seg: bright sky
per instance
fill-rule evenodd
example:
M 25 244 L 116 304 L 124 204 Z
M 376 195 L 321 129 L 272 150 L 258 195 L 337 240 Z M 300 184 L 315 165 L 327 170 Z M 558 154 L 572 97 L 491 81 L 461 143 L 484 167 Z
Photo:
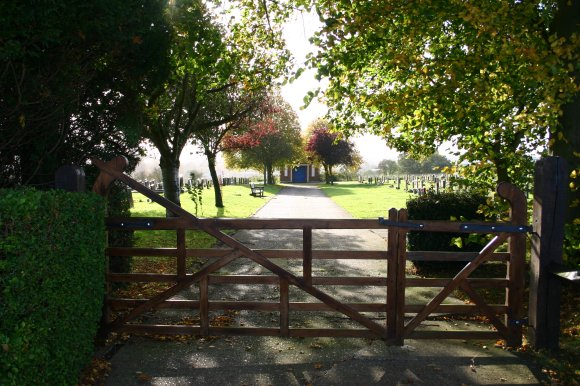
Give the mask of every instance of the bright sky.
M 319 83 L 315 78 L 313 70 L 307 70 L 295 81 L 282 87 L 282 96 L 291 105 L 298 115 L 303 130 L 307 127 L 312 121 L 324 115 L 327 110 L 326 106 L 316 101 L 312 102 L 306 109 L 301 109 L 304 105 L 303 99 L 307 92 L 318 87 Z M 314 33 L 320 24 L 317 15 L 313 13 L 298 14 L 286 25 L 284 34 L 289 50 L 293 53 L 298 67 L 304 64 L 307 53 L 314 50 L 314 46 L 310 44 L 309 39 Z M 397 152 L 388 148 L 380 137 L 369 134 L 352 138 L 365 161 L 365 168 L 376 168 L 379 162 L 384 159 L 397 159 Z

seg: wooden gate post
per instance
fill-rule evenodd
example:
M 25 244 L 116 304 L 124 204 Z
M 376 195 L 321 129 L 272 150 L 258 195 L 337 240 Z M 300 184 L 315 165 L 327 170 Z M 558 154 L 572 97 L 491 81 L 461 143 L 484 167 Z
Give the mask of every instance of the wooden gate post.
M 522 328 L 523 306 L 526 265 L 525 267 L 526 244 L 525 234 L 521 233 L 514 233 L 509 238 L 508 246 L 510 257 L 507 266 L 507 277 L 509 281 L 508 287 L 506 291 L 506 303 L 508 310 L 505 319 L 508 335 L 506 338 L 506 343 L 510 348 L 522 345 Z M 526 226 L 527 222 L 527 207 L 526 198 L 522 191 L 510 183 L 500 183 L 497 188 L 498 194 L 509 202 L 510 206 L 510 219 L 512 226 Z
M 559 344 L 561 283 L 550 271 L 550 265 L 562 264 L 562 251 L 564 224 L 567 200 L 567 167 L 564 159 L 559 157 L 546 157 L 536 162 L 534 188 L 533 219 L 534 235 L 532 239 L 529 311 L 529 329 L 531 342 L 537 348 L 558 349 Z

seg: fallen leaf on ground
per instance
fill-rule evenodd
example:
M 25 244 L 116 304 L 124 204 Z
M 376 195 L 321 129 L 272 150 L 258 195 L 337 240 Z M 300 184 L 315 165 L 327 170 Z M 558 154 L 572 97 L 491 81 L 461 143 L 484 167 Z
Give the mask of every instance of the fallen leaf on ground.
M 136 373 L 137 377 L 137 380 L 140 382 L 148 382 L 152 380 L 152 376 L 148 374 L 142 372 L 138 372 Z

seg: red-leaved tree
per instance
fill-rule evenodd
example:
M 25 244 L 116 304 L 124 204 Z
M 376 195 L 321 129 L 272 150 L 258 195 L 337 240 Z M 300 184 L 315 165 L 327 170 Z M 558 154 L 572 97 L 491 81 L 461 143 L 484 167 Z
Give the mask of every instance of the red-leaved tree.
M 226 164 L 231 167 L 248 168 L 263 171 L 265 184 L 274 184 L 273 172 L 275 167 L 280 167 L 297 159 L 302 155 L 302 142 L 298 118 L 288 103 L 277 93 L 273 93 L 268 98 L 264 99 L 255 118 L 248 120 L 248 128 L 240 133 L 233 133 L 224 139 L 224 145 Z
M 323 165 L 325 172 L 325 180 L 327 184 L 332 184 L 334 180 L 333 173 L 333 167 L 339 165 L 351 166 L 355 161 L 354 155 L 356 154 L 355 146 L 352 142 L 339 138 L 337 133 L 332 131 L 332 126 L 328 121 L 320 119 L 312 123 L 310 127 L 310 134 L 306 148 L 307 151 L 313 159 L 318 161 Z

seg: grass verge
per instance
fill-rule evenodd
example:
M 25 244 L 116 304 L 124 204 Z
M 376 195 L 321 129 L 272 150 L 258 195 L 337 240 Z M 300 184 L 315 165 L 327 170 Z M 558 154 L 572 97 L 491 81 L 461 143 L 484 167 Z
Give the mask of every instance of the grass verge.
M 388 210 L 391 208 L 401 209 L 406 207 L 406 200 L 416 195 L 395 188 L 387 184 L 383 185 L 363 184 L 356 182 L 338 182 L 332 185 L 319 185 L 326 195 L 343 208 L 355 218 L 362 219 L 384 217 L 388 216 Z
M 218 218 L 222 217 L 233 218 L 244 218 L 249 217 L 253 214 L 274 196 L 275 196 L 282 187 L 278 185 L 269 185 L 265 186 L 264 197 L 255 197 L 250 195 L 250 190 L 249 186 L 241 185 L 229 185 L 222 187 L 222 192 L 224 207 L 220 208 L 215 207 L 215 198 L 213 188 L 208 189 L 204 189 L 201 198 L 201 203 L 198 207 L 196 212 L 195 204 L 188 194 L 184 193 L 180 195 L 181 206 L 186 210 L 199 217 L 212 218 Z M 133 193 L 134 206 L 131 211 L 132 217 L 165 217 L 165 209 L 157 203 L 152 202 L 146 197 L 139 193 Z
M 199 217 L 212 218 L 226 217 L 231 218 L 246 218 L 252 215 L 274 196 L 283 187 L 276 185 L 265 185 L 264 197 L 255 197 L 251 195 L 249 186 L 241 185 L 222 186 L 224 208 L 216 208 L 213 188 L 203 190 L 201 201 L 197 208 L 197 215 L 195 204 L 188 193 L 183 193 L 180 197 L 182 208 Z M 134 231 L 134 247 L 143 248 L 176 248 L 176 231 Z M 131 265 L 132 272 L 142 272 L 175 273 L 175 265 L 171 259 L 149 257 L 133 257 Z M 134 206 L 131 211 L 132 217 L 165 217 L 165 208 L 139 193 L 133 193 Z M 211 248 L 215 243 L 215 239 L 204 232 L 191 230 L 186 232 L 186 247 L 191 248 Z M 200 262 L 192 258 L 188 258 L 187 265 L 188 270 L 194 269 Z

